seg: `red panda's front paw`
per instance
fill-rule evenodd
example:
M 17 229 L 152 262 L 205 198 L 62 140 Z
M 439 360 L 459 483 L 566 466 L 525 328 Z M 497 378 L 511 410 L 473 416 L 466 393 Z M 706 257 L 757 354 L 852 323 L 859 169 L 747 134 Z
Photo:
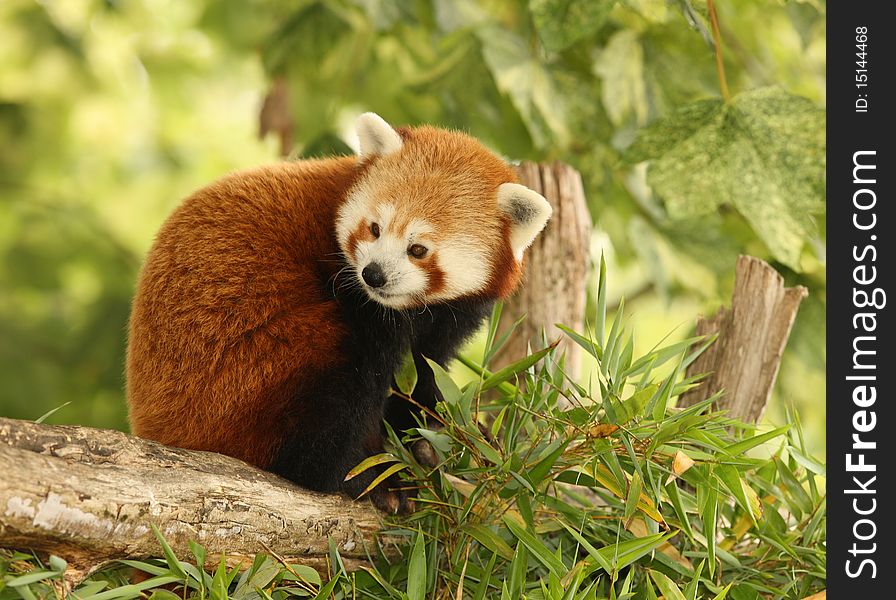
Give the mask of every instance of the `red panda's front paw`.
M 370 492 L 371 501 L 378 509 L 388 514 L 395 515 L 406 515 L 414 512 L 415 504 L 407 490 L 396 489 L 401 484 L 398 481 L 392 482 L 388 480 Z M 394 486 L 389 484 L 394 482 Z
M 419 439 L 412 444 L 411 449 L 412 453 L 419 464 L 430 469 L 435 469 L 440 463 L 439 457 L 431 443 L 425 439 Z

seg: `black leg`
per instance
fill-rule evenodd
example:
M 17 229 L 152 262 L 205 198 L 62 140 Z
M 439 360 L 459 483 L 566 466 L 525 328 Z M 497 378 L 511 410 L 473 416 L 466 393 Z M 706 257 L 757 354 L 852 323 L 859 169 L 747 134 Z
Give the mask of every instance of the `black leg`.
M 434 412 L 436 404 L 444 398 L 438 388 L 431 368 L 424 357 L 428 358 L 444 367 L 455 357 L 460 346 L 473 334 L 477 331 L 493 306 L 491 302 L 463 302 L 450 305 L 434 306 L 416 321 L 414 327 L 416 338 L 413 344 L 413 354 L 418 380 L 412 396 L 417 403 Z M 393 396 L 388 402 L 386 412 L 386 421 L 398 432 L 416 426 L 422 415 L 420 409 L 403 398 Z
M 334 393 L 335 385 L 327 385 L 327 390 L 318 390 L 313 400 L 303 399 L 299 406 L 317 406 L 317 415 L 306 415 L 295 434 L 284 443 L 270 470 L 304 487 L 325 492 L 342 492 L 356 499 L 388 465 L 371 468 L 348 481 L 344 480 L 347 473 L 368 457 L 383 452 L 382 419 L 382 400 L 377 401 L 369 391 L 366 397 L 358 393 L 346 393 L 355 386 L 347 386 Z M 378 485 L 369 495 L 377 507 L 390 513 L 409 512 L 411 505 L 407 494 L 394 490 L 401 485 L 396 476 Z
M 421 354 L 415 352 L 414 360 L 418 378 L 416 386 L 411 396 L 415 402 L 434 413 L 436 409 L 436 403 L 444 399 L 436 384 L 432 370 Z M 423 411 L 413 403 L 398 395 L 394 395 L 389 398 L 386 407 L 385 418 L 391 427 L 399 434 L 407 429 L 418 426 L 418 422 L 424 422 Z M 432 416 L 426 416 L 426 421 L 434 426 Z

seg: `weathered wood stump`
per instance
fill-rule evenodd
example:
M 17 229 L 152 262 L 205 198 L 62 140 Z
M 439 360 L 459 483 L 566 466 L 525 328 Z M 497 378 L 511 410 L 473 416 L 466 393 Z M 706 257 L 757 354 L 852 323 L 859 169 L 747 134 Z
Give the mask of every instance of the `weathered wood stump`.
M 578 171 L 563 163 L 543 164 L 523 162 L 516 169 L 521 183 L 543 195 L 553 207 L 553 214 L 545 229 L 536 239 L 527 254 L 523 284 L 517 293 L 505 303 L 498 331 L 507 330 L 522 314 L 527 316 L 496 356 L 493 367 L 499 368 L 527 356 L 529 346 L 536 349 L 541 347 L 543 330 L 549 341 L 561 338 L 560 352 L 566 354 L 566 372 L 573 380 L 579 376 L 581 350 L 554 326 L 559 323 L 577 330 L 583 330 L 586 298 L 586 288 L 590 265 L 590 246 L 592 225 L 585 198 L 581 176 Z
M 705 399 L 720 390 L 725 391 L 717 403 L 717 408 L 728 410 L 730 416 L 741 421 L 756 423 L 761 419 L 771 394 L 779 368 L 782 355 L 800 304 L 807 294 L 806 287 L 783 288 L 783 278 L 771 266 L 756 257 L 742 256 L 737 261 L 735 286 L 730 310 L 723 307 L 712 317 L 699 319 L 696 328 L 697 335 L 718 335 L 717 339 L 687 370 L 687 376 L 711 373 L 700 385 L 681 396 L 678 406 L 690 406 Z

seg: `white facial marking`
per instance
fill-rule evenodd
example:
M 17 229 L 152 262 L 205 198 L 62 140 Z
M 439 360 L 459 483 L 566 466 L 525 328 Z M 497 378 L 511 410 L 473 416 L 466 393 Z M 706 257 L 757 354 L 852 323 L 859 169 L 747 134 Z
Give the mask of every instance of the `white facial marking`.
M 440 244 L 437 252 L 438 260 L 438 265 L 444 274 L 444 287 L 439 291 L 431 295 L 431 299 L 435 300 L 452 299 L 481 290 L 487 281 L 489 276 L 490 264 L 483 252 L 482 242 L 471 236 L 461 235 L 445 240 Z
M 378 206 L 375 212 L 376 218 L 371 220 L 378 224 L 382 231 L 388 230 L 392 224 L 396 211 L 396 209 L 394 205 L 390 203 L 383 203 Z
M 357 229 L 359 223 L 378 223 L 380 234 L 378 238 L 361 240 L 356 243 L 354 256 L 346 256 L 355 268 L 358 279 L 366 293 L 374 300 L 388 307 L 400 309 L 426 302 L 424 294 L 428 284 L 428 277 L 419 265 L 413 263 L 407 252 L 408 246 L 413 243 L 424 240 L 426 235 L 434 230 L 430 224 L 420 219 L 412 220 L 402 233 L 395 228 L 396 207 L 388 203 L 380 204 L 371 209 L 361 193 L 357 193 L 343 206 L 337 224 L 337 234 L 344 250 L 351 233 Z M 386 281 L 384 285 L 375 288 L 367 285 L 363 278 L 364 268 L 374 263 L 381 269 Z
M 356 192 L 351 194 L 339 210 L 336 221 L 336 228 L 337 240 L 343 252 L 346 252 L 349 238 L 360 222 L 366 221 L 367 205 L 367 199 L 364 194 Z
M 522 260 L 523 253 L 531 244 L 550 218 L 552 213 L 552 208 L 545 198 L 536 192 L 522 185 L 514 183 L 504 183 L 498 187 L 498 205 L 510 218 L 511 224 L 510 241 L 515 258 L 518 262 Z
M 434 228 L 426 220 L 420 219 L 411 220 L 406 229 L 409 242 L 415 242 L 420 241 L 421 237 L 434 232 Z

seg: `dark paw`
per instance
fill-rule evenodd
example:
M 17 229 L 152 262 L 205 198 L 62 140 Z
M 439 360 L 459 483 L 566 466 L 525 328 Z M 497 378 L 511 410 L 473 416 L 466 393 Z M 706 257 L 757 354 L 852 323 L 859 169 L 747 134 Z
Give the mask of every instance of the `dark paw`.
M 395 515 L 407 515 L 414 511 L 415 505 L 407 490 L 392 489 L 388 480 L 370 492 L 371 500 L 376 508 L 388 514 Z
M 430 442 L 425 439 L 420 439 L 412 443 L 411 450 L 415 458 L 419 464 L 430 469 L 436 468 L 440 462 L 437 454 Z

